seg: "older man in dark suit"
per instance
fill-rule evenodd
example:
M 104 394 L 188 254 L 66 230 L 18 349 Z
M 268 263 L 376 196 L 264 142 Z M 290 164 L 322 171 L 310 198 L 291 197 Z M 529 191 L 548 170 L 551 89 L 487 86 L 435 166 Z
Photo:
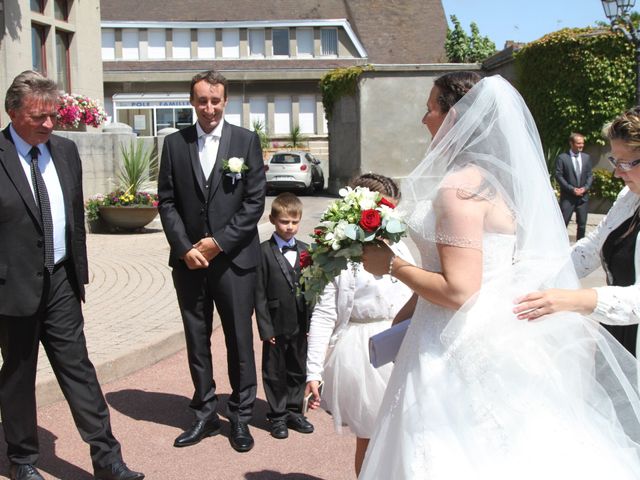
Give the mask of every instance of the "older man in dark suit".
M 258 136 L 254 132 L 226 123 L 223 118 L 227 100 L 227 81 L 220 73 L 210 71 L 195 75 L 191 81 L 190 100 L 198 115 L 196 124 L 168 136 L 164 142 L 158 183 L 159 209 L 164 230 L 171 248 L 169 262 L 173 269 L 173 277 L 184 326 L 190 371 L 195 390 L 190 406 L 195 414 L 195 423 L 176 439 L 174 445 L 178 448 L 195 444 L 204 438 L 219 433 L 216 386 L 213 377 L 210 339 L 211 335 L 214 303 L 220 315 L 227 351 L 228 373 L 232 389 L 227 405 L 227 417 L 231 423 L 230 444 L 236 451 L 247 452 L 253 447 L 254 442 L 248 427 L 255 399 L 257 386 L 252 331 L 253 296 L 260 253 L 257 224 L 264 210 L 265 192 L 265 179 L 262 153 Z
M 143 474 L 129 470 L 122 460 L 120 445 L 112 434 L 108 408 L 97 380 L 95 370 L 88 357 L 84 334 L 81 306 L 88 277 L 85 235 L 81 163 L 76 145 L 69 140 L 52 135 L 59 92 L 56 83 L 35 72 L 26 71 L 16 77 L 6 93 L 5 106 L 12 123 L 0 134 L 0 345 L 3 361 L 0 377 L 0 412 L 11 465 L 9 478 L 17 480 L 38 480 L 43 478 L 34 466 L 38 457 L 35 382 L 39 343 L 43 345 L 81 436 L 89 445 L 96 480 L 131 480 L 144 478 Z
M 575 210 L 576 216 L 577 230 L 576 241 L 585 236 L 588 211 L 588 192 L 593 181 L 591 160 L 589 155 L 583 152 L 584 144 L 584 136 L 578 133 L 572 133 L 569 138 L 570 150 L 559 155 L 556 161 L 556 173 L 555 177 L 560 186 L 560 207 L 567 226 Z

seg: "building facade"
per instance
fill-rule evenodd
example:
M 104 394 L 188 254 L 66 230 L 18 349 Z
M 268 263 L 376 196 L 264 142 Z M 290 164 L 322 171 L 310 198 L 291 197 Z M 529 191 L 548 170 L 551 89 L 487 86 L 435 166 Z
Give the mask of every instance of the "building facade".
M 25 70 L 34 69 L 56 80 L 63 91 L 85 95 L 95 99 L 103 100 L 102 63 L 100 56 L 100 4 L 98 0 L 0 0 L 0 91 L 3 96 L 15 76 Z M 5 126 L 10 121 L 3 107 L 0 117 L 0 125 Z
M 114 121 L 128 123 L 139 135 L 154 135 L 165 127 L 181 128 L 194 122 L 195 115 L 189 103 L 189 81 L 196 72 L 211 69 L 220 70 L 230 81 L 226 120 L 249 129 L 261 124 L 275 146 L 286 144 L 294 128 L 306 136 L 321 158 L 326 158 L 327 129 L 319 86 L 321 76 L 334 68 L 368 64 L 403 64 L 442 62 L 446 23 L 441 1 L 379 0 L 284 0 L 278 1 L 190 0 L 158 7 L 154 0 L 102 0 L 101 42 L 104 77 L 105 106 Z

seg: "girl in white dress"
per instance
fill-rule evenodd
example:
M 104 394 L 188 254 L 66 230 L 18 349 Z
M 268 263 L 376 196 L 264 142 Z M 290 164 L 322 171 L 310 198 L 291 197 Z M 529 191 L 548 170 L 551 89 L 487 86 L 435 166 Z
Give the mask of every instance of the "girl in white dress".
M 362 264 L 371 274 L 390 273 L 419 295 L 408 332 L 398 354 L 361 473 L 360 479 L 466 479 L 483 480 L 638 479 L 640 475 L 640 403 L 637 364 L 596 322 L 577 313 L 563 312 L 543 322 L 521 322 L 513 311 L 515 299 L 531 291 L 549 288 L 577 288 L 579 284 L 571 260 L 566 230 L 550 184 L 536 127 L 522 98 L 509 83 L 498 76 L 481 79 L 469 72 L 458 72 L 438 78 L 429 97 L 424 122 L 434 137 L 425 159 L 402 185 L 412 235 L 422 255 L 422 269 L 385 248 L 365 247 Z
M 307 367 L 307 388 L 305 395 L 312 392 L 315 400 L 309 404 L 312 409 L 320 407 L 319 380 L 325 381 L 322 395 L 323 407 L 332 414 L 336 430 L 340 432 L 344 424 L 357 436 L 355 464 L 356 474 L 359 472 L 378 411 L 392 368 L 392 363 L 376 369 L 370 364 L 368 347 L 369 337 L 389 328 L 394 317 L 411 296 L 411 289 L 387 275 L 375 276 L 365 271 L 359 263 L 343 271 L 326 287 L 313 311 L 308 340 Z M 350 187 L 365 187 L 382 194 L 395 205 L 400 198 L 399 189 L 393 180 L 378 174 L 366 173 L 351 181 Z M 390 248 L 404 258 L 412 258 L 404 242 L 399 242 Z

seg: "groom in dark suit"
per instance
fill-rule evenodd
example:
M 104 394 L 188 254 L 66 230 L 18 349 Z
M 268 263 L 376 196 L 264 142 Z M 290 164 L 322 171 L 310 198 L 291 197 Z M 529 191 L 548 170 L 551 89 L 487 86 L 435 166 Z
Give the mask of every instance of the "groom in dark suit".
M 129 470 L 122 460 L 120 445 L 112 434 L 108 408 L 97 380 L 95 370 L 88 357 L 84 333 L 81 306 L 88 277 L 82 183 L 82 169 L 77 147 L 72 141 L 53 135 L 59 91 L 54 82 L 33 71 L 26 71 L 16 77 L 7 92 L 4 103 L 12 123 L 0 134 L 0 345 L 3 361 L 0 377 L 0 408 L 12 480 L 43 480 L 34 465 L 38 457 L 38 446 L 35 383 L 39 344 L 42 343 L 81 436 L 89 445 L 96 480 L 133 480 L 145 478 L 143 474 Z
M 560 186 L 560 207 L 567 226 L 575 210 L 576 216 L 577 230 L 576 241 L 585 236 L 588 211 L 588 192 L 593 181 L 591 160 L 589 155 L 583 152 L 584 144 L 584 136 L 578 133 L 572 133 L 569 138 L 570 150 L 559 155 L 556 161 L 556 173 L 555 177 Z
M 180 447 L 196 444 L 205 437 L 219 434 L 220 424 L 216 411 L 218 400 L 213 376 L 210 339 L 212 332 L 214 302 L 220 316 L 227 350 L 228 370 L 232 391 L 228 401 L 226 414 L 231 424 L 229 440 L 234 449 L 241 452 L 249 451 L 255 444 L 248 427 L 256 395 L 257 387 L 252 328 L 253 295 L 260 253 L 257 224 L 264 210 L 265 192 L 265 179 L 262 153 L 258 136 L 254 132 L 226 123 L 223 118 L 227 100 L 227 80 L 214 70 L 195 75 L 191 81 L 190 100 L 196 111 L 197 123 L 169 136 L 164 141 L 158 184 L 159 210 L 164 230 L 170 246 L 170 265 L 184 326 L 190 372 L 195 389 L 190 406 L 196 415 L 194 424 L 176 439 L 174 445 Z

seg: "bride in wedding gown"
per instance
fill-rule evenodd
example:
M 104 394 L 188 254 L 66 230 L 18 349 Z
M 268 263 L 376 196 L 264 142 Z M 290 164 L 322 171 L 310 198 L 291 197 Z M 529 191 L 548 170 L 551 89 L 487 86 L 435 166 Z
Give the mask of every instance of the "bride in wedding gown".
M 571 263 L 567 234 L 549 179 L 536 127 L 523 99 L 510 84 L 497 75 L 480 80 L 466 71 L 438 78 L 429 98 L 424 122 L 435 136 L 425 158 L 402 185 L 411 234 L 422 255 L 422 269 L 394 256 L 386 246 L 365 248 L 363 266 L 373 274 L 391 273 L 415 291 L 417 301 L 407 305 L 405 316 L 413 313 L 411 325 L 400 349 L 359 479 L 516 479 L 640 479 L 640 402 L 636 361 L 595 322 L 576 313 L 560 312 L 535 323 L 516 319 L 513 300 L 531 291 L 549 288 L 577 288 L 579 283 Z

